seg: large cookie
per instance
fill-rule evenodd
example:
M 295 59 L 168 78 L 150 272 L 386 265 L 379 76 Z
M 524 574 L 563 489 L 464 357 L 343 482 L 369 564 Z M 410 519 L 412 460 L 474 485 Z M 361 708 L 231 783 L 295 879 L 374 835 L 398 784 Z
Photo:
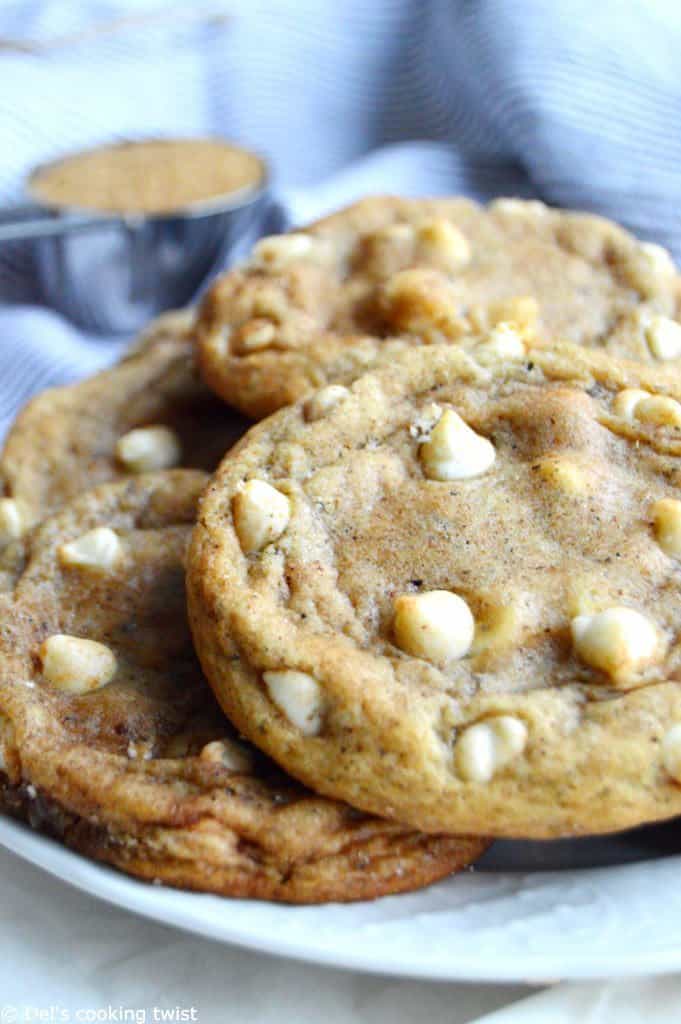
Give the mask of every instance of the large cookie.
M 21 532 L 88 488 L 146 470 L 162 469 L 175 465 L 212 470 L 249 424 L 212 395 L 199 378 L 194 359 L 192 331 L 193 317 L 189 312 L 169 313 L 155 321 L 120 362 L 112 368 L 77 383 L 44 391 L 27 404 L 9 432 L 0 460 L 0 488 L 8 500 L 0 501 L 0 544 L 16 538 Z
M 422 835 L 309 793 L 236 738 L 204 679 L 192 648 L 185 610 L 184 559 L 204 474 L 180 470 L 104 485 L 73 502 L 30 534 L 27 566 L 12 596 L 4 595 L 0 611 L 0 787 L 3 806 L 58 836 L 71 847 L 140 877 L 228 895 L 300 902 L 361 899 L 417 888 L 469 863 L 485 849 L 481 840 Z
M 681 814 L 681 389 L 676 371 L 662 371 L 564 343 L 520 358 L 485 359 L 459 345 L 411 349 L 385 370 L 359 378 L 349 390 L 334 385 L 264 421 L 223 461 L 202 502 L 188 567 L 190 618 L 199 657 L 223 707 L 239 729 L 292 773 L 326 793 L 428 830 L 538 838 L 604 832 Z
M 611 222 L 595 216 L 550 209 L 541 203 L 502 199 L 485 208 L 465 199 L 415 200 L 380 197 L 368 199 L 297 232 L 259 241 L 248 264 L 221 277 L 206 295 L 197 324 L 201 369 L 208 384 L 229 403 L 257 419 L 327 383 L 348 383 L 384 354 L 384 338 L 400 335 L 412 343 L 449 343 L 501 321 L 515 320 L 525 332 L 537 332 L 549 340 L 562 339 L 649 361 L 680 359 L 681 344 L 681 280 L 666 250 L 639 241 Z

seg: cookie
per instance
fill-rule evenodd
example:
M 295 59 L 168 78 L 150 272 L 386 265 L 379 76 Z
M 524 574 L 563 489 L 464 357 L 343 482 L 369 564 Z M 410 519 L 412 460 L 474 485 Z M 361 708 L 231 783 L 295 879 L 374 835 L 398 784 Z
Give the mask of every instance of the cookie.
M 363 376 L 348 389 L 334 385 L 256 425 L 236 452 L 223 461 L 202 502 L 188 566 L 190 621 L 204 670 L 229 717 L 241 731 L 294 775 L 325 793 L 426 830 L 536 838 L 607 832 L 681 814 L 681 389 L 678 375 L 564 343 L 517 358 L 484 358 L 455 345 L 414 348 L 379 372 Z
M 298 902 L 363 899 L 420 887 L 470 863 L 487 846 L 479 840 L 424 835 L 375 818 L 306 791 L 238 738 L 220 710 L 200 670 L 192 648 L 185 608 L 183 563 L 204 474 L 177 469 L 102 486 L 80 497 L 38 528 L 27 538 L 28 562 L 13 594 L 0 600 L 0 787 L 4 808 L 53 833 L 72 848 L 137 876 L 178 886 L 235 896 Z
M 93 485 L 175 465 L 212 470 L 249 424 L 238 414 L 226 408 L 200 381 L 194 361 L 191 313 L 170 313 L 156 320 L 118 364 L 112 368 L 77 383 L 44 391 L 27 404 L 8 434 L 0 463 L 0 545 L 16 539 L 29 527 Z
M 249 262 L 218 279 L 206 295 L 197 323 L 200 365 L 206 381 L 215 392 L 248 415 L 258 419 L 328 383 L 346 384 L 384 355 L 384 338 L 403 335 L 411 343 L 449 343 L 503 321 L 513 321 L 527 333 L 606 349 L 614 354 L 655 362 L 681 359 L 681 280 L 667 252 L 656 245 L 641 243 L 612 222 L 595 216 L 551 209 L 541 203 L 502 198 L 484 208 L 466 199 L 423 200 L 371 197 L 301 230 L 257 242 Z

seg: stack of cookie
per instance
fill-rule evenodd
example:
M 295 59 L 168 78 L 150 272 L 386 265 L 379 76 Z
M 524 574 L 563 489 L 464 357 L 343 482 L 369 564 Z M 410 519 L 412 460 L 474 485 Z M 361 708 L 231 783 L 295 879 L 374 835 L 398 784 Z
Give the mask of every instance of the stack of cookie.
M 411 201 L 373 198 L 299 232 L 259 241 L 248 264 L 217 280 L 197 315 L 173 314 L 158 321 L 116 367 L 87 381 L 40 395 L 22 412 L 8 437 L 0 466 L 6 496 L 1 500 L 0 773 L 3 806 L 77 849 L 141 877 L 225 894 L 302 902 L 365 898 L 419 887 L 475 860 L 493 836 L 542 838 L 607 832 L 681 814 L 681 598 L 681 281 L 667 253 L 600 219 L 507 199 L 483 209 L 465 200 Z

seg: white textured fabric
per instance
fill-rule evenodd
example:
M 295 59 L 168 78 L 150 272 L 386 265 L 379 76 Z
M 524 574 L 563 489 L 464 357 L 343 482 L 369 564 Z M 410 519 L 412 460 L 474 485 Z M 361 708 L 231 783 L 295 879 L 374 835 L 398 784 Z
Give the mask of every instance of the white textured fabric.
M 43 1018 L 42 1024 L 89 1024 L 76 1014 L 86 1009 L 99 1010 L 101 1024 L 116 1024 L 116 1018 L 105 1010 L 122 1007 L 138 1011 L 139 1024 L 154 1024 L 154 1008 L 196 1008 L 196 1024 L 416 1024 L 467 1024 L 531 991 L 519 985 L 488 986 L 441 984 L 376 977 L 321 968 L 218 945 L 133 916 L 96 901 L 20 861 L 0 848 L 0 872 L 3 894 L 0 916 L 0 1021 L 4 1024 L 40 1024 L 36 1011 L 54 1006 L 52 1018 Z M 13 1018 L 4 1008 L 17 1012 Z
M 681 9 L 677 0 L 444 0 L 201 0 L 161 5 L 159 0 L 0 0 L 0 203 L 18 201 L 25 173 L 38 161 L 106 139 L 158 134 L 220 133 L 264 151 L 275 164 L 277 191 L 295 220 L 309 218 L 370 191 L 434 194 L 462 192 L 483 200 L 498 194 L 535 195 L 557 204 L 596 210 L 681 255 L 681 75 Z M 0 852 L 4 895 L 0 923 L 0 1002 L 58 1001 L 74 1007 L 119 1002 L 172 1005 L 193 988 L 205 1002 L 200 1021 L 269 1020 L 465 1021 L 522 994 L 517 990 L 481 990 L 362 979 L 230 952 L 102 908 Z M 29 251 L 23 247 L 0 248 L 0 432 L 32 391 L 91 372 L 114 358 L 122 341 L 87 337 L 40 304 Z M 679 982 L 625 989 L 599 986 L 563 988 L 504 1012 L 495 1021 L 593 1020 L 629 1019 L 672 1020 L 679 1017 Z M 657 992 L 671 1009 L 662 1017 Z
M 538 195 L 548 201 L 598 210 L 681 255 L 681 221 L 676 210 L 681 186 L 681 81 L 676 70 L 681 44 L 681 11 L 677 0 L 600 0 L 405 0 L 204 0 L 194 5 L 136 0 L 5 0 L 0 5 L 0 36 L 35 51 L 0 48 L 0 139 L 0 203 L 20 200 L 23 177 L 38 161 L 103 140 L 148 134 L 220 133 L 252 145 L 272 157 L 278 186 L 296 220 L 311 216 L 368 191 L 389 190 L 411 194 L 465 193 L 483 199 L 499 194 Z M 0 301 L 14 308 L 2 313 L 0 430 L 32 390 L 91 369 L 115 352 L 117 346 L 87 339 L 55 316 L 24 310 L 41 299 L 27 247 L 0 247 Z

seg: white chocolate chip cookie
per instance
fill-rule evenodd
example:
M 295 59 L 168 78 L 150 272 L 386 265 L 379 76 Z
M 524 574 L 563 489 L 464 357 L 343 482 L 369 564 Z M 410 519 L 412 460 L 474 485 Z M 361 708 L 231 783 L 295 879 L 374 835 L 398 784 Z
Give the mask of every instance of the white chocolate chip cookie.
M 365 370 L 393 358 L 388 339 L 401 339 L 403 345 L 458 344 L 466 336 L 499 328 L 489 340 L 489 353 L 513 359 L 540 337 L 546 345 L 563 340 L 660 365 L 681 365 L 681 278 L 668 254 L 658 246 L 642 243 L 615 224 L 593 215 L 554 209 L 537 202 L 503 198 L 484 208 L 467 199 L 406 199 L 373 196 L 295 232 L 258 241 L 248 262 L 219 277 L 206 294 L 197 321 L 199 361 L 207 386 L 247 415 L 258 419 L 326 385 L 348 385 Z
M 420 887 L 468 864 L 486 849 L 486 840 L 422 834 L 396 823 L 367 815 L 304 789 L 237 736 L 207 686 L 193 649 L 186 616 L 184 564 L 198 497 L 207 480 L 202 473 L 180 470 L 141 475 L 93 489 L 47 520 L 25 539 L 27 562 L 12 594 L 0 596 L 0 806 L 57 836 L 74 849 L 144 879 L 236 897 L 308 903 L 369 898 Z M 323 726 L 324 709 L 316 683 L 308 674 L 269 672 L 269 687 L 278 712 L 311 736 Z
M 622 360 L 578 345 L 533 343 L 494 353 L 503 319 L 471 344 L 419 346 L 393 353 L 390 364 L 357 379 L 315 416 L 306 398 L 255 427 L 239 448 L 224 459 L 203 499 L 188 564 L 190 618 L 197 648 L 214 691 L 238 728 L 289 771 L 327 794 L 428 830 L 542 838 L 605 832 L 681 814 L 681 611 L 678 576 L 681 547 L 681 384 L 673 368 Z M 251 544 L 244 530 L 244 481 L 258 481 L 263 528 Z M 267 526 L 276 495 L 287 501 L 276 529 Z M 569 244 L 586 248 L 589 238 L 577 233 Z M 518 326 L 508 334 L 524 341 Z
M 0 547 L 25 533 L 26 529 L 87 489 L 104 482 L 130 478 L 137 474 L 177 466 L 213 470 L 222 456 L 249 426 L 247 422 L 212 395 L 199 379 L 194 357 L 193 316 L 189 310 L 166 314 L 151 324 L 121 361 L 111 368 L 72 385 L 50 389 L 34 397 L 20 413 L 9 433 L 0 458 L 0 513 Z

